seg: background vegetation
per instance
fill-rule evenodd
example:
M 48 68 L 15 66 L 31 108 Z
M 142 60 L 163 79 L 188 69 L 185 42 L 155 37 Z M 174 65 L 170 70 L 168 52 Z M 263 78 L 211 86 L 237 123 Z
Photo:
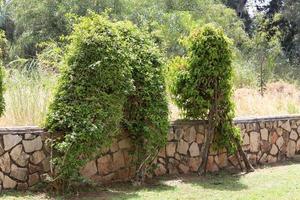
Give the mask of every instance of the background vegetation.
M 0 29 L 4 31 L 7 42 L 0 43 L 6 73 L 4 81 L 7 89 L 5 95 L 7 109 L 4 116 L 0 120 L 0 125 L 38 124 L 44 119 L 47 107 L 51 100 L 52 92 L 56 78 L 60 71 L 59 67 L 68 41 L 64 38 L 70 34 L 76 16 L 84 16 L 90 11 L 98 13 L 108 12 L 110 20 L 130 20 L 139 27 L 149 32 L 163 51 L 165 59 L 170 59 L 176 56 L 187 55 L 183 47 L 185 42 L 184 38 L 189 35 L 191 30 L 209 23 L 222 28 L 227 36 L 233 40 L 234 59 L 233 63 L 235 72 L 234 81 L 237 109 L 237 115 L 249 115 L 295 113 L 300 109 L 300 102 L 298 94 L 299 77 L 300 33 L 299 27 L 300 19 L 300 0 L 261 0 L 254 4 L 252 0 L 244 1 L 230 0 L 104 0 L 83 1 L 79 0 L 60 1 L 40 0 L 1 0 L 0 5 Z M 295 91 L 292 95 L 286 95 L 280 91 L 287 91 L 293 86 Z M 266 105 L 265 101 L 272 109 L 264 109 Z M 172 111 L 176 112 L 174 105 L 170 104 Z M 269 84 L 281 80 L 280 84 Z M 252 104 L 250 109 L 248 101 Z M 171 118 L 180 116 L 176 114 Z M 272 95 L 268 91 L 273 91 Z M 287 96 L 286 101 L 283 96 Z

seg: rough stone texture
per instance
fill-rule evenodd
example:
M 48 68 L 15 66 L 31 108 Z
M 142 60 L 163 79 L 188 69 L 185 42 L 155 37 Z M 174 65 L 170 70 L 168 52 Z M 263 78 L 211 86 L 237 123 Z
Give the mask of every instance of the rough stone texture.
M 178 148 L 177 149 L 178 153 L 182 154 L 187 155 L 188 147 L 189 149 L 189 144 L 183 140 L 181 140 L 178 144 Z
M 169 157 L 174 157 L 176 150 L 176 143 L 175 142 L 171 142 L 167 144 L 166 149 L 166 155 Z
M 290 134 L 290 137 L 289 138 L 295 141 L 297 141 L 298 137 L 298 135 L 296 131 L 292 130 Z
M 16 187 L 17 183 L 17 182 L 12 179 L 8 176 L 5 175 L 3 181 L 3 188 L 6 189 L 14 189 Z
M 91 161 L 87 163 L 80 171 L 80 172 L 84 177 L 89 178 L 96 174 L 97 172 L 97 167 L 95 161 Z
M 37 151 L 35 152 L 34 152 L 30 158 L 30 162 L 36 165 L 38 164 L 46 158 L 46 156 L 43 151 Z
M 279 149 L 281 149 L 284 143 L 284 140 L 282 136 L 278 138 L 276 142 L 276 146 L 277 145 Z
M 189 149 L 189 150 L 191 157 L 195 157 L 200 155 L 200 151 L 197 143 L 193 142 L 195 143 L 192 143 Z
M 183 136 L 185 141 L 187 141 L 189 143 L 194 142 L 196 137 L 196 132 L 195 127 L 191 127 L 187 132 L 185 132 Z
M 40 136 L 36 137 L 35 139 L 31 140 L 24 140 L 22 141 L 24 148 L 25 152 L 27 153 L 31 153 L 35 151 L 41 150 L 43 145 L 42 140 Z
M 4 150 L 7 151 L 11 149 L 11 148 L 15 146 L 22 141 L 22 137 L 21 137 L 18 135 L 4 135 L 3 138 L 4 146 Z
M 291 140 L 288 142 L 287 151 L 287 157 L 291 158 L 292 157 L 295 155 L 296 147 L 296 142 Z
M 26 168 L 20 168 L 13 164 L 12 163 L 10 176 L 21 181 L 25 181 L 27 179 L 28 173 L 28 169 Z
M 203 144 L 204 140 L 204 135 L 202 134 L 197 134 L 196 138 L 196 142 L 199 144 Z
M 97 161 L 98 170 L 100 174 L 101 175 L 105 175 L 111 172 L 112 172 L 113 168 L 113 161 L 111 155 L 105 155 L 107 156 L 100 157 Z
M 113 162 L 114 164 L 113 163 L 114 170 L 117 170 L 125 166 L 125 162 L 123 152 L 121 151 L 119 151 L 113 154 Z
M 268 140 L 268 136 L 269 134 L 267 129 L 265 128 L 264 128 L 260 130 L 261 132 L 261 139 L 264 140 Z
M 34 173 L 34 174 L 29 175 L 28 181 L 28 185 L 31 186 L 32 186 L 39 182 L 39 174 L 38 173 Z
M 29 155 L 25 153 L 22 149 L 22 145 L 21 144 L 16 146 L 11 150 L 10 155 L 13 161 L 17 164 L 22 167 L 24 167 L 28 164 L 29 156 Z
M 1 172 L 10 173 L 11 162 L 10 157 L 8 152 L 6 153 L 0 157 L 0 169 L 3 171 Z
M 256 132 L 251 132 L 250 135 L 250 151 L 253 152 L 258 152 L 259 150 L 260 134 Z
M 277 155 L 278 151 L 278 149 L 276 145 L 274 144 L 273 144 L 270 151 L 270 154 L 275 155 Z
M 287 121 L 280 126 L 285 130 L 289 132 L 291 131 L 291 128 L 289 120 Z

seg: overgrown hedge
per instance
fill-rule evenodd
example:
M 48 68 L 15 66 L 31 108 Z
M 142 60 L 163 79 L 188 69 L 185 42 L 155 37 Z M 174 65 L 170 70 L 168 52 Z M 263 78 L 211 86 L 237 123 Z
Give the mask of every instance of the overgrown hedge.
M 237 148 L 236 141 L 240 139 L 239 131 L 233 126 L 234 110 L 234 105 L 232 99 L 232 81 L 233 73 L 231 43 L 228 38 L 224 35 L 223 31 L 210 24 L 203 27 L 199 30 L 195 30 L 188 39 L 188 50 L 189 54 L 185 57 L 181 58 L 177 58 L 170 64 L 172 85 L 170 89 L 173 95 L 172 96 L 175 102 L 183 111 L 185 117 L 189 119 L 199 119 L 208 120 L 208 124 L 211 123 L 210 127 L 212 134 L 214 133 L 213 141 L 214 146 L 218 148 L 226 148 L 233 153 Z
M 4 93 L 4 85 L 3 81 L 4 77 L 3 62 L 5 61 L 7 52 L 7 41 L 5 35 L 6 34 L 2 31 L 0 31 L 0 116 L 2 116 L 4 112 L 5 108 Z
M 80 18 L 78 24 L 74 25 L 74 30 L 70 37 L 70 44 L 67 49 L 62 73 L 57 90 L 46 121 L 46 128 L 53 133 L 62 132 L 64 136 L 54 142 L 55 155 L 54 160 L 58 173 L 56 179 L 62 181 L 63 187 L 79 177 L 79 170 L 88 160 L 92 160 L 94 156 L 100 153 L 100 149 L 109 145 L 115 136 L 123 131 L 127 131 L 132 138 L 136 147 L 142 155 L 137 155 L 137 164 L 141 163 L 164 144 L 167 132 L 168 122 L 168 115 L 160 52 L 147 33 L 140 31 L 129 22 L 121 22 L 113 23 L 105 17 L 94 14 Z

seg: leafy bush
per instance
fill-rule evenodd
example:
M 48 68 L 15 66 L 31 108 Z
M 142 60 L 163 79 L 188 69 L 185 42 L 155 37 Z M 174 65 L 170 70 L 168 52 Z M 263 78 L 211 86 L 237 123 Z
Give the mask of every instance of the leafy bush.
M 62 186 L 68 185 L 79 177 L 79 170 L 88 160 L 92 160 L 100 149 L 111 144 L 112 139 L 124 128 L 133 140 L 136 148 L 136 160 L 138 165 L 142 166 L 139 171 L 145 171 L 155 154 L 165 142 L 168 125 L 168 114 L 165 93 L 164 80 L 162 74 L 162 63 L 160 53 L 148 34 L 141 32 L 129 22 L 110 22 L 106 17 L 93 14 L 79 19 L 79 23 L 74 26 L 74 31 L 70 37 L 70 44 L 67 49 L 67 54 L 64 59 L 64 65 L 58 87 L 46 121 L 46 127 L 52 132 L 62 132 L 64 136 L 55 141 L 54 148 L 57 152 L 54 161 L 59 172 L 57 180 L 61 181 Z
M 79 23 L 74 26 L 74 32 L 69 36 L 70 44 L 67 49 L 67 54 L 64 59 L 64 65 L 58 87 L 46 121 L 46 127 L 52 132 L 64 132 L 63 138 L 55 143 L 54 149 L 58 151 L 54 161 L 60 173 L 59 177 L 68 184 L 73 180 L 77 179 L 79 170 L 88 160 L 92 159 L 91 155 L 104 145 L 109 145 L 112 139 L 119 131 L 120 127 L 120 123 L 123 117 L 124 102 L 126 101 L 126 97 L 133 88 L 130 77 L 130 67 L 128 62 L 130 54 L 122 35 L 119 27 L 109 21 L 108 19 L 93 14 L 88 17 L 80 18 Z
M 158 48 L 150 37 L 150 35 L 144 32 L 137 31 L 135 27 L 129 24 L 127 26 L 128 30 L 124 31 L 124 38 L 130 38 L 130 46 L 134 55 L 136 55 L 130 60 L 130 64 L 132 67 L 132 74 L 134 87 L 134 91 L 128 96 L 125 113 L 125 128 L 129 133 L 135 147 L 134 155 L 138 169 L 136 175 L 136 181 L 143 181 L 145 174 L 149 168 L 151 163 L 156 156 L 159 150 L 163 147 L 166 142 L 168 130 L 168 105 L 166 96 L 165 83 L 163 73 L 162 56 Z M 129 29 L 131 33 L 127 33 Z
M 184 112 L 187 119 L 199 119 L 208 120 L 208 137 L 212 137 L 215 148 L 226 148 L 230 151 L 236 150 L 236 141 L 240 139 L 239 133 L 237 129 L 233 127 L 234 107 L 233 103 L 231 99 L 232 93 L 232 79 L 233 75 L 232 58 L 232 53 L 229 39 L 224 34 L 220 29 L 216 29 L 211 25 L 206 25 L 201 30 L 197 30 L 192 33 L 189 39 L 189 44 L 188 48 L 189 52 L 186 63 L 181 69 L 174 72 L 173 85 L 171 89 L 175 102 Z M 207 139 L 208 146 L 210 144 L 210 139 Z

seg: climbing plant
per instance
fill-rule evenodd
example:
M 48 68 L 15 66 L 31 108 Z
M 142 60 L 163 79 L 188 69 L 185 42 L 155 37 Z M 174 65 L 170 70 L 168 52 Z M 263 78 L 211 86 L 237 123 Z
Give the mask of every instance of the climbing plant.
M 127 27 L 131 29 L 130 35 L 128 31 L 124 32 L 124 38 L 130 38 L 130 44 L 134 56 L 129 63 L 132 67 L 132 74 L 134 89 L 132 93 L 128 97 L 125 108 L 124 127 L 126 131 L 128 131 L 135 148 L 133 155 L 136 161 L 137 169 L 135 179 L 136 182 L 143 182 L 145 175 L 151 167 L 151 164 L 161 148 L 165 145 L 168 131 L 168 105 L 166 97 L 165 82 L 163 72 L 162 56 L 157 46 L 153 41 L 148 33 L 143 31 L 139 31 L 133 26 L 128 25 Z
M 55 178 L 61 187 L 70 186 L 73 181 L 78 181 L 79 173 L 80 168 L 90 160 L 98 151 L 100 154 L 100 148 L 110 145 L 113 137 L 117 135 L 120 130 L 120 124 L 123 118 L 123 111 L 127 96 L 133 88 L 129 62 L 130 52 L 121 30 L 122 24 L 116 25 L 108 20 L 108 18 L 94 14 L 85 17 L 79 18 L 73 32 L 69 37 L 70 44 L 67 48 L 67 52 L 64 61 L 64 65 L 61 70 L 61 75 L 55 95 L 53 103 L 51 104 L 49 113 L 46 122 L 46 128 L 51 132 L 55 133 L 62 132 L 62 136 L 57 138 L 54 142 L 54 157 L 53 161 L 57 172 Z
M 212 144 L 215 149 L 225 148 L 231 153 L 237 152 L 238 149 L 241 150 L 240 143 L 241 142 L 239 130 L 233 126 L 234 109 L 234 105 L 231 99 L 232 93 L 232 78 L 233 74 L 232 59 L 232 54 L 230 46 L 230 41 L 224 34 L 222 30 L 216 28 L 212 25 L 208 24 L 199 30 L 195 30 L 190 36 L 187 41 L 189 55 L 185 58 L 180 58 L 183 60 L 177 64 L 172 63 L 173 83 L 170 89 L 176 104 L 182 109 L 186 118 L 191 119 L 200 119 L 207 120 L 207 131 L 204 144 L 202 150 L 202 163 L 198 170 L 199 174 L 205 173 L 210 146 Z M 247 167 L 249 163 L 246 158 Z
M 78 23 L 74 26 L 74 30 L 69 39 L 70 43 L 67 49 L 67 53 L 64 59 L 64 65 L 61 69 L 62 73 L 53 102 L 46 121 L 46 128 L 54 134 L 62 131 L 62 136 L 57 136 L 54 142 L 54 162 L 57 173 L 55 178 L 61 187 L 69 186 L 80 177 L 80 169 L 90 160 L 101 153 L 101 149 L 110 145 L 112 140 L 118 133 L 126 132 L 132 140 L 134 147 L 133 156 L 137 166 L 137 179 L 142 181 L 156 154 L 165 143 L 168 126 L 168 113 L 167 102 L 165 98 L 165 85 L 162 70 L 162 63 L 161 54 L 148 33 L 138 30 L 131 22 L 112 22 L 106 17 L 91 13 L 88 17 L 79 18 Z

